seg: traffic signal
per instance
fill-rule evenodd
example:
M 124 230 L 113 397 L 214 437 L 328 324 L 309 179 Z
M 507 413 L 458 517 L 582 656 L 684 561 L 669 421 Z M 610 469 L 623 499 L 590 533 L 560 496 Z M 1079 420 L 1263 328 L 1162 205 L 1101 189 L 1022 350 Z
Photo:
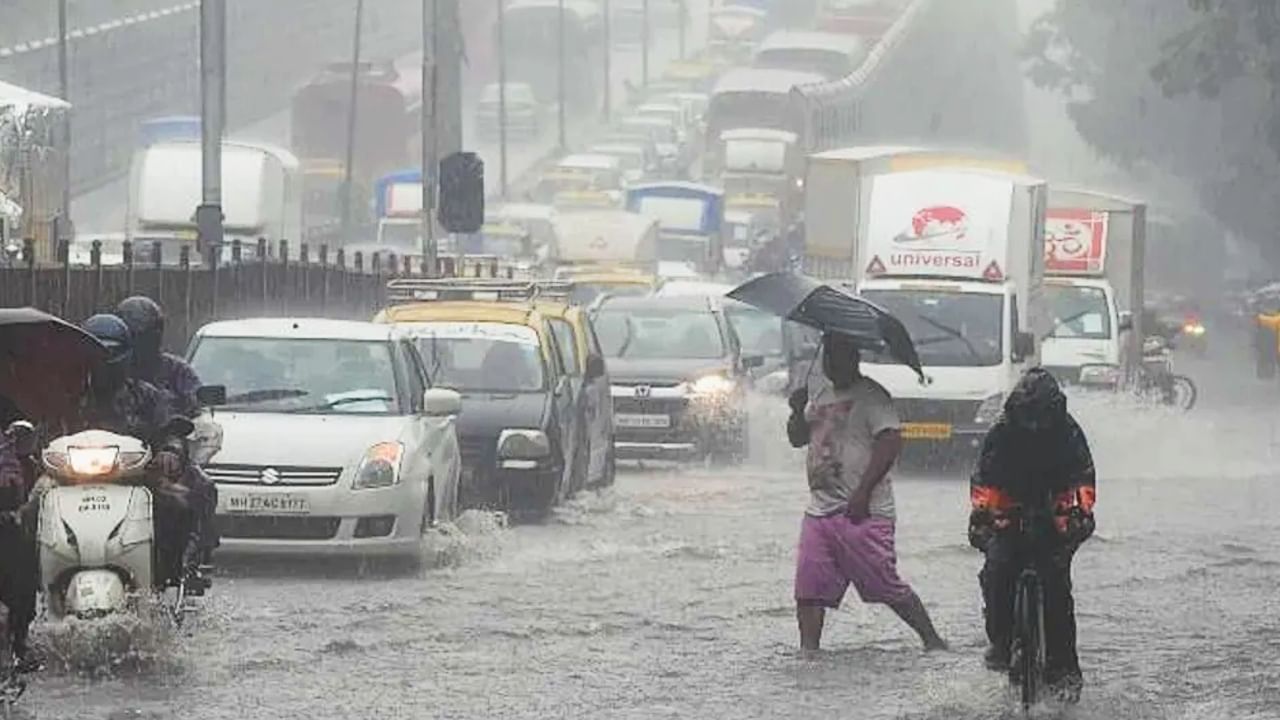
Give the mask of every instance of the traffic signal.
M 484 224 L 485 204 L 484 169 L 483 162 L 476 153 L 469 152 L 458 152 L 445 157 L 440 161 L 439 174 L 439 196 L 438 221 L 448 232 L 469 234 L 479 232 Z

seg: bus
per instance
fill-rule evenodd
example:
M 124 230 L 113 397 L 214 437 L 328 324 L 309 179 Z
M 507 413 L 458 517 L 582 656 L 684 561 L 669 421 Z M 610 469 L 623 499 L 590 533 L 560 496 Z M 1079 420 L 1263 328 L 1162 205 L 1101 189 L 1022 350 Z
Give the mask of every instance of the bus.
M 791 96 L 796 87 L 824 83 L 824 78 L 819 74 L 798 71 L 754 68 L 738 68 L 723 75 L 713 91 L 708 109 L 705 170 L 713 177 L 720 172 L 721 135 L 728 130 L 748 128 L 795 131 L 803 125 L 804 119 L 798 114 L 799 108 Z
M 828 81 L 845 78 L 857 70 L 868 55 L 867 42 L 855 35 L 814 32 L 779 31 L 766 37 L 754 54 L 753 65 L 758 68 L 809 72 L 818 74 Z

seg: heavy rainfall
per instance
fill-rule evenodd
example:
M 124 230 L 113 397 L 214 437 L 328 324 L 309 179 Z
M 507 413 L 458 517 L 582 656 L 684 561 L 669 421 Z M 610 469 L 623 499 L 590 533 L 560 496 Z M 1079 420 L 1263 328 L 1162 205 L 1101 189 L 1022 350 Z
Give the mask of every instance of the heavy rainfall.
M 901 718 L 1256 719 L 1280 717 L 1279 270 L 1280 10 L 1264 0 L 0 0 L 0 605 L 0 715 L 17 718 Z

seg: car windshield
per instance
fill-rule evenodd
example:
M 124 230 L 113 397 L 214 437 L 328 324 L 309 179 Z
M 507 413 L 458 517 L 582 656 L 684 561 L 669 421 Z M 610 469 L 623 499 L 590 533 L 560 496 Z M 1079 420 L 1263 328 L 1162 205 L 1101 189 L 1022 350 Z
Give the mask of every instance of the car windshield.
M 967 367 L 999 365 L 1002 359 L 1003 295 L 912 289 L 887 290 L 865 290 L 862 295 L 891 313 L 904 323 L 917 349 L 923 365 Z M 886 353 L 872 353 L 864 356 L 865 362 L 889 364 L 897 363 Z
M 602 295 L 625 297 L 647 295 L 651 290 L 651 286 L 647 284 L 597 283 L 575 283 L 570 293 L 570 304 L 586 306 Z
M 545 389 L 542 357 L 538 337 L 532 329 L 525 326 L 499 323 L 426 323 L 415 329 L 417 346 L 425 364 L 433 386 L 448 388 L 463 393 L 513 393 L 536 392 Z
M 783 355 L 782 322 L 780 318 L 772 314 L 750 307 L 731 307 L 725 312 L 738 337 L 745 355 L 776 357 Z
M 1053 322 L 1053 329 L 1049 336 L 1057 338 L 1108 339 L 1112 337 L 1110 316 L 1106 293 L 1102 288 L 1051 284 L 1044 287 Z
M 206 337 L 198 341 L 191 359 L 192 366 L 205 384 L 226 386 L 228 409 L 245 412 L 396 415 L 402 410 L 390 345 L 384 341 L 239 337 Z
M 725 356 L 725 346 L 715 315 L 708 310 L 664 307 L 633 307 L 621 309 L 609 308 L 606 304 L 595 320 L 596 330 L 606 357 L 634 359 L 716 359 Z

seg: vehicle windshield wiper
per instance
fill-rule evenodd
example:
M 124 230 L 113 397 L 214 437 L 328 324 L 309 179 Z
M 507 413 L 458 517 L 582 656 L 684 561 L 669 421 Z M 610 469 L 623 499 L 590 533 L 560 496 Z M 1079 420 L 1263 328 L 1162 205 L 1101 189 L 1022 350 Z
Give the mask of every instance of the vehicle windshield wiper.
M 620 358 L 624 357 L 633 340 L 632 323 L 630 318 L 624 318 L 626 333 L 622 343 L 619 348 L 617 355 Z
M 1056 337 L 1057 331 L 1062 328 L 1090 314 L 1093 310 L 1085 309 L 1066 318 L 1062 319 L 1056 321 L 1052 329 L 1048 335 L 1050 337 Z
M 287 412 L 296 413 L 308 413 L 334 409 L 344 405 L 362 402 L 371 402 L 378 401 L 391 402 L 395 399 L 383 392 L 372 392 L 362 395 L 355 395 L 337 398 L 323 403 L 291 409 Z
M 917 313 L 917 316 L 923 321 L 952 337 L 961 341 L 974 360 L 981 361 L 982 357 L 971 342 L 961 331 L 923 313 Z
M 309 395 L 309 391 L 299 389 L 283 388 L 274 388 L 249 391 L 233 395 L 227 398 L 224 407 L 241 406 L 249 406 L 271 401 L 297 398 Z

